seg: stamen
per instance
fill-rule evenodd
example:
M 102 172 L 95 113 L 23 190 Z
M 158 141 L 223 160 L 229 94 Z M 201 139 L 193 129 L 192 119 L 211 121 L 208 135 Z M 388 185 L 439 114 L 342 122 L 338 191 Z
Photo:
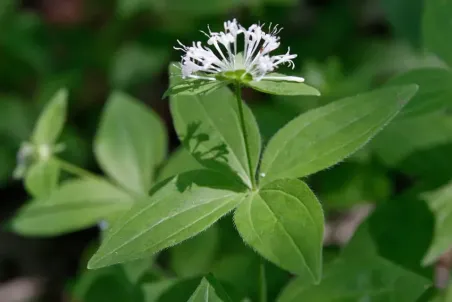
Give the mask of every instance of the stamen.
M 213 45 L 214 52 L 211 48 L 203 46 L 201 42 L 193 42 L 192 46 L 188 47 L 177 40 L 178 45 L 174 49 L 182 51 L 185 53 L 182 57 L 178 68 L 180 69 L 183 77 L 196 78 L 210 80 L 215 80 L 214 77 L 205 76 L 205 74 L 213 75 L 229 71 L 234 71 L 238 68 L 245 69 L 245 72 L 253 77 L 253 80 L 259 80 L 282 64 L 286 64 L 290 67 L 294 68 L 293 60 L 297 55 L 290 55 L 290 47 L 286 54 L 281 55 L 271 56 L 269 54 L 280 46 L 279 37 L 282 28 L 277 25 L 269 24 L 267 33 L 261 29 L 266 25 L 260 23 L 251 25 L 247 30 L 234 19 L 230 21 L 223 22 L 224 32 L 213 32 L 208 24 L 207 27 L 209 32 L 201 31 L 208 39 L 208 45 Z M 243 34 L 244 43 L 243 56 L 243 65 L 237 67 L 238 43 L 238 35 Z

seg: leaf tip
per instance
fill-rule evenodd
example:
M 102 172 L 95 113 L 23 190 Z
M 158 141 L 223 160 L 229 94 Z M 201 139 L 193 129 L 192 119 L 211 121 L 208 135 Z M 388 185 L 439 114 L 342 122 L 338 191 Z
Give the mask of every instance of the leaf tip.
M 97 253 L 95 254 L 94 254 L 88 262 L 87 265 L 87 269 L 92 270 L 101 268 L 106 266 L 108 266 L 104 264 L 101 257 L 98 257 Z
M 419 88 L 419 85 L 415 84 L 412 84 L 404 86 L 400 87 L 402 88 L 399 94 L 400 105 L 403 107 L 404 106 L 415 96 Z
M 432 264 L 437 260 L 438 256 L 430 249 L 426 254 L 422 260 L 422 266 L 428 266 Z
M 313 88 L 313 92 L 312 95 L 317 96 L 321 96 L 321 95 L 320 91 L 315 88 Z

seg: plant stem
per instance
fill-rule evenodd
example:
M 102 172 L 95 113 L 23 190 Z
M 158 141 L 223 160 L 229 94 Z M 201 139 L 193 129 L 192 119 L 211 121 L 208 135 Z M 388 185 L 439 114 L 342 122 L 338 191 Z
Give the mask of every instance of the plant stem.
M 260 266 L 259 282 L 260 296 L 260 302 L 267 302 L 267 286 L 266 281 L 265 264 L 263 259 L 261 259 Z
M 51 158 L 56 161 L 62 169 L 69 173 L 70 173 L 81 178 L 86 178 L 97 179 L 100 178 L 96 175 L 84 169 L 72 164 L 71 163 L 59 158 L 55 157 Z
M 255 177 L 251 160 L 250 152 L 249 147 L 248 135 L 246 130 L 244 113 L 243 102 L 241 98 L 241 87 L 239 82 L 235 83 L 235 91 L 239 113 L 239 117 L 242 131 L 245 145 L 245 149 L 248 162 L 248 166 L 251 180 L 251 183 L 252 189 L 255 189 L 256 184 L 255 183 Z

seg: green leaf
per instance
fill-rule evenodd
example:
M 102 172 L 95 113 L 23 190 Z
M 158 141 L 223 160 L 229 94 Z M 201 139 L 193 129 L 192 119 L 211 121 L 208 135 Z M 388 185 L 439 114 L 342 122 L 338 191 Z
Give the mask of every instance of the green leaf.
M 419 47 L 421 43 L 421 23 L 424 1 L 422 0 L 381 0 L 380 4 L 384 10 L 388 19 L 394 28 L 396 34 L 401 37 L 405 38 L 410 41 L 413 46 Z
M 141 194 L 147 193 L 151 186 L 153 181 L 154 170 L 158 164 L 160 164 L 166 155 L 167 145 L 167 141 L 166 132 L 163 124 L 159 117 L 151 110 L 131 97 L 119 92 L 115 92 L 110 97 L 102 117 L 100 128 L 96 136 L 94 148 L 95 154 L 102 168 L 107 174 L 121 185 L 128 189 Z
M 137 13 L 141 11 L 144 11 L 149 9 L 152 8 L 153 4 L 154 1 L 150 0 L 118 0 L 117 3 L 117 14 L 121 17 L 125 18 L 130 17 Z
M 142 286 L 145 298 L 144 302 L 185 302 L 188 300 L 199 285 L 201 278 L 197 277 L 196 278 L 174 279 L 176 278 L 166 279 L 159 282 L 147 283 Z
M 452 13 L 452 0 L 430 0 L 425 2 L 423 21 L 423 30 L 424 46 L 439 56 L 443 61 L 452 66 L 452 42 L 450 39 L 450 33 L 452 30 L 452 25 L 450 17 Z
M 51 159 L 43 161 L 39 161 L 35 163 L 29 168 L 25 177 L 25 185 L 27 192 L 35 198 L 39 198 L 48 197 L 57 187 L 60 174 L 60 168 L 57 162 Z
M 180 95 L 190 95 L 207 94 L 214 91 L 219 88 L 226 85 L 226 83 L 217 81 L 213 81 L 192 79 L 186 79 L 179 83 L 168 88 L 162 97 L 163 99 L 169 96 Z
M 204 167 L 182 146 L 181 146 L 175 150 L 166 161 L 164 165 L 161 169 L 158 174 L 157 181 L 165 180 L 166 179 L 188 171 L 203 169 Z
M 367 301 L 384 302 L 389 301 L 412 302 L 417 300 L 423 292 L 428 282 L 420 276 L 408 271 L 404 270 L 393 264 L 382 259 L 377 259 L 368 263 L 363 263 L 340 259 L 325 269 L 325 277 L 318 286 L 311 286 L 306 284 L 302 278 L 296 279 L 285 288 L 277 301 L 282 302 L 317 301 L 318 302 L 344 302 Z
M 452 142 L 452 119 L 447 115 L 441 112 L 421 115 L 407 119 L 398 119 L 392 123 L 372 141 L 370 145 L 384 162 L 386 164 L 393 167 L 399 167 L 399 164 L 411 154 L 417 151 L 425 150 Z M 435 161 L 431 159 L 426 162 L 430 165 Z M 396 143 L 397 148 L 393 148 Z M 442 161 L 441 157 L 438 161 Z
M 141 259 L 125 263 L 122 265 L 123 270 L 129 281 L 133 284 L 137 284 L 149 269 L 150 270 L 155 260 L 154 257 L 150 257 L 142 259 Z
M 161 296 L 163 295 L 168 291 L 178 282 L 177 279 L 163 279 L 165 280 L 150 283 L 146 283 L 142 285 L 142 289 L 144 297 L 144 302 L 161 302 Z
M 78 301 L 89 302 L 97 302 L 101 301 L 116 302 L 122 302 L 126 301 L 135 302 L 142 302 L 140 288 L 133 283 L 129 282 L 129 281 L 119 266 L 114 266 L 102 270 L 92 271 L 84 271 L 82 275 L 78 277 L 73 290 L 73 295 Z
M 12 224 L 13 230 L 23 235 L 36 236 L 53 236 L 89 227 L 96 224 L 100 221 L 127 209 L 131 206 L 132 200 L 129 195 L 107 182 L 101 179 L 77 179 L 75 180 L 70 180 L 62 184 L 60 188 L 47 197 L 42 199 L 35 200 L 23 207 L 13 220 Z
M 276 181 L 262 188 L 256 193 L 247 198 L 236 210 L 234 218 L 237 229 L 245 242 L 267 259 L 286 270 L 296 274 L 301 275 L 314 282 L 320 282 L 322 266 L 322 252 L 324 220 L 322 209 L 315 196 L 305 183 L 299 180 L 285 180 Z
M 9 96 L 4 96 L 0 98 L 0 132 L 4 138 L 3 140 L 7 139 L 12 141 L 16 147 L 20 142 L 28 139 L 31 131 L 33 128 L 33 113 L 28 103 L 20 98 Z
M 356 151 L 365 144 L 389 122 L 401 109 L 415 93 L 417 89 L 416 85 L 390 87 L 343 99 L 313 110 L 299 116 L 280 129 L 270 141 L 264 153 L 260 171 L 261 183 L 266 184 L 273 180 L 286 177 L 295 178 L 306 176 L 324 169 L 337 163 Z
M 247 131 L 250 154 L 250 160 L 247 156 L 244 137 L 241 128 L 237 103 L 231 91 L 224 87 L 207 95 L 175 96 L 171 97 L 171 111 L 177 134 L 183 144 L 199 162 L 208 168 L 227 174 L 236 173 L 248 187 L 252 187 L 252 178 L 254 178 L 259 157 L 261 144 L 258 126 L 250 109 L 244 104 L 245 127 Z M 250 161 L 252 166 L 250 171 L 248 161 Z
M 57 140 L 63 129 L 66 118 L 68 91 L 64 89 L 60 89 L 54 96 L 45 107 L 40 116 L 35 126 L 32 137 L 32 142 L 37 145 L 44 144 L 53 144 Z
M 224 302 L 218 296 L 215 291 L 215 290 L 205 278 L 203 278 L 200 284 L 188 301 L 189 302 Z
M 209 269 L 214 259 L 218 246 L 219 240 L 218 235 L 218 228 L 214 225 L 202 233 L 170 249 L 170 265 L 173 271 L 180 277 L 192 277 L 205 274 L 209 272 Z M 187 259 L 191 259 L 188 262 Z
M 149 81 L 155 75 L 160 71 L 165 68 L 169 53 L 166 50 L 153 47 L 151 48 L 146 47 L 137 43 L 130 43 L 121 46 L 115 54 L 110 73 L 110 81 L 113 87 L 121 88 L 130 87 L 131 85 L 145 83 Z
M 382 201 L 387 199 L 392 194 L 392 180 L 385 169 L 368 165 L 360 164 L 352 162 L 345 162 L 340 165 L 335 166 L 330 169 L 324 170 L 316 174 L 312 178 L 312 182 L 318 193 L 319 200 L 322 200 L 324 207 L 331 209 L 337 209 L 341 210 L 348 209 L 357 204 Z
M 416 193 L 408 192 L 377 206 L 368 219 L 369 231 L 379 256 L 401 267 L 432 279 L 433 269 L 421 266 L 422 259 L 426 252 L 432 240 L 434 229 L 434 218 L 426 203 L 418 198 Z
M 419 90 L 406 107 L 402 111 L 400 115 L 403 116 L 410 116 L 428 113 L 433 111 L 437 111 L 445 108 L 451 105 L 452 91 L 452 74 L 449 70 L 437 68 L 423 68 L 406 72 L 390 80 L 388 84 L 392 85 L 419 84 Z
M 315 88 L 303 83 L 293 82 L 278 80 L 266 80 L 264 79 L 260 81 L 252 81 L 246 84 L 254 89 L 265 93 L 277 95 L 295 96 L 300 95 L 312 95 L 319 96 L 320 92 Z M 281 74 L 273 73 L 268 76 L 277 76 L 284 77 L 285 75 Z
M 88 268 L 98 268 L 145 257 L 181 242 L 205 230 L 223 216 L 235 208 L 243 198 L 243 194 L 239 192 L 245 189 L 240 184 L 227 179 L 223 175 L 213 172 L 200 170 L 189 172 L 176 176 L 161 187 L 157 192 L 144 202 L 139 203 L 123 216 L 109 229 L 101 246 L 88 264 Z
M 362 225 L 342 255 L 326 267 L 321 284 L 314 286 L 306 282 L 301 278 L 294 279 L 283 291 L 277 301 L 284 302 L 314 301 L 319 302 L 344 302 L 367 301 L 384 302 L 388 301 L 407 302 L 417 301 L 430 283 L 426 278 L 401 268 L 383 259 L 378 256 L 366 229 L 366 225 Z
M 452 225 L 452 183 L 450 183 L 445 186 L 432 192 L 424 193 L 423 196 L 427 202 L 431 211 L 435 214 L 435 227 L 433 240 L 428 251 L 423 260 L 423 265 L 429 265 L 435 262 L 438 258 L 452 247 L 452 239 L 451 235 Z

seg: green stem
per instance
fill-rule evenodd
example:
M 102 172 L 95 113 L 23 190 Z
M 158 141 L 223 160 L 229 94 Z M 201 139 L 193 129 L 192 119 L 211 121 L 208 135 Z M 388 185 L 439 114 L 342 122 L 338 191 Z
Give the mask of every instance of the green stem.
M 241 90 L 240 83 L 235 83 L 235 91 L 239 113 L 239 117 L 245 145 L 245 149 L 248 162 L 248 166 L 251 180 L 252 189 L 255 189 L 256 184 L 255 183 L 255 177 L 251 160 L 250 152 L 249 147 L 248 135 L 246 130 L 244 113 L 243 102 L 241 98 Z
M 266 281 L 265 264 L 263 259 L 261 259 L 260 268 L 259 280 L 260 298 L 260 302 L 267 302 L 267 285 Z
M 56 161 L 62 169 L 69 173 L 70 173 L 81 178 L 86 178 L 96 179 L 100 178 L 96 175 L 84 169 L 72 164 L 71 163 L 56 157 L 51 158 Z

